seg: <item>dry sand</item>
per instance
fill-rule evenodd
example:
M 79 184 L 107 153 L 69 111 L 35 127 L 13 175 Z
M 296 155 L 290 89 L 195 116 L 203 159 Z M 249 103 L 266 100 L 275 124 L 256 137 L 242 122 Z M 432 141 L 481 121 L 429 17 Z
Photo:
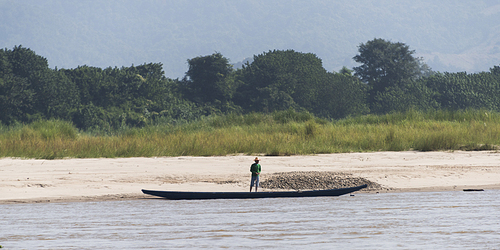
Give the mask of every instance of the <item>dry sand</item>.
M 249 168 L 255 156 L 238 155 L 218 157 L 166 157 L 144 158 L 35 160 L 4 158 L 0 159 L 0 203 L 80 201 L 95 201 L 145 198 L 140 189 L 191 191 L 248 191 L 250 175 Z M 263 171 L 261 180 L 265 180 L 266 174 L 296 171 L 327 171 L 348 173 L 381 184 L 384 188 L 378 192 L 424 191 L 443 191 L 469 189 L 500 189 L 500 152 L 482 151 L 466 152 L 462 151 L 446 152 L 409 152 L 350 153 L 300 156 L 260 156 Z

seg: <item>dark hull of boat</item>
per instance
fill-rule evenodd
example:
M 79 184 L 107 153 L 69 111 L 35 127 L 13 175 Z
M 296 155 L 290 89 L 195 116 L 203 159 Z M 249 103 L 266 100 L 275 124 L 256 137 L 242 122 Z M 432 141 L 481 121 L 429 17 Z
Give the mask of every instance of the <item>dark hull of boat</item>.
M 145 194 L 151 195 L 173 200 L 182 200 L 205 199 L 243 199 L 266 198 L 282 198 L 305 197 L 334 196 L 339 196 L 357 191 L 367 187 L 367 184 L 355 187 L 335 189 L 323 190 L 301 191 L 270 192 L 192 192 L 170 191 L 141 190 Z

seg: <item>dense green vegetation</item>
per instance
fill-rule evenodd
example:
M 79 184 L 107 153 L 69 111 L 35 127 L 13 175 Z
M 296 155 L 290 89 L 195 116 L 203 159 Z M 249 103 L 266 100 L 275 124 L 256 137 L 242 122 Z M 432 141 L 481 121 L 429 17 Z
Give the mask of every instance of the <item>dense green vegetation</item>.
M 311 53 L 276 50 L 256 55 L 253 61 L 236 70 L 230 65 L 229 60 L 219 53 L 189 59 L 187 75 L 181 79 L 170 79 L 164 76 L 161 63 L 152 63 L 128 67 L 103 69 L 84 65 L 73 69 L 49 69 L 47 60 L 29 49 L 21 46 L 0 50 L 0 122 L 5 125 L 28 123 L 42 119 L 59 119 L 72 122 L 77 128 L 85 131 L 92 130 L 107 132 L 126 127 L 142 127 L 148 124 L 182 123 L 196 120 L 204 116 L 216 114 L 246 114 L 250 112 L 270 112 L 292 109 L 298 111 L 306 111 L 320 118 L 335 119 L 368 114 L 384 114 L 395 111 L 402 112 L 409 110 L 449 110 L 482 109 L 500 112 L 500 66 L 495 66 L 488 72 L 469 74 L 432 72 L 405 44 L 386 41 L 382 39 L 375 39 L 359 46 L 359 54 L 353 58 L 361 64 L 352 70 L 345 68 L 338 72 L 329 72 L 323 68 L 321 59 Z
M 423 151 L 438 150 L 496 150 L 500 142 L 500 113 L 484 111 L 432 111 L 426 112 L 412 111 L 382 115 L 367 115 L 333 121 L 329 121 L 315 117 L 309 113 L 289 110 L 273 112 L 269 114 L 251 113 L 244 115 L 214 115 L 181 125 L 163 124 L 117 130 L 111 134 L 102 136 L 79 131 L 69 122 L 58 120 L 39 121 L 27 125 L 7 126 L 0 127 L 0 157 L 23 157 L 48 159 L 70 157 L 86 158 L 91 157 L 140 157 L 189 155 L 194 156 L 204 156 L 238 154 L 286 155 L 349 152 L 419 150 Z
M 339 72 L 329 72 L 323 68 L 322 61 L 316 55 L 288 50 L 274 50 L 254 56 L 254 61 L 236 70 L 222 54 L 216 53 L 187 60 L 189 68 L 184 79 L 170 79 L 165 76 L 160 62 L 127 67 L 103 69 L 84 65 L 74 69 L 49 69 L 47 60 L 29 49 L 21 46 L 0 50 L 0 121 L 2 125 L 1 156 L 38 157 L 44 158 L 65 157 L 102 157 L 172 155 L 219 155 L 239 153 L 296 154 L 383 150 L 428 150 L 470 148 L 491 148 L 496 145 L 497 125 L 491 123 L 500 111 L 500 66 L 495 66 L 488 72 L 469 74 L 432 72 L 405 44 L 375 39 L 359 46 L 359 54 L 353 58 L 362 65 L 353 69 L 344 68 Z M 464 120 L 452 118 L 439 120 L 440 116 L 464 116 Z M 370 121 L 389 119 L 397 121 L 374 124 Z

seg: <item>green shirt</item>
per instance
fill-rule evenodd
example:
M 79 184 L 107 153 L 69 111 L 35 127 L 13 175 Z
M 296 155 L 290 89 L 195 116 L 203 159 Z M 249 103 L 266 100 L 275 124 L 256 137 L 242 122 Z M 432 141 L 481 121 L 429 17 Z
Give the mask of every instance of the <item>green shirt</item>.
M 252 176 L 257 176 L 259 172 L 260 174 L 261 170 L 261 165 L 257 163 L 254 163 L 251 165 L 250 172 L 252 172 Z

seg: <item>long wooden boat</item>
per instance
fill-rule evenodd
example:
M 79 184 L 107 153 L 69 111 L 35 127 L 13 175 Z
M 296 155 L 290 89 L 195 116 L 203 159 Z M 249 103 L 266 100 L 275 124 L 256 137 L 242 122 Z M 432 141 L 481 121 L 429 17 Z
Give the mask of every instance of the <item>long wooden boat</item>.
M 182 200 L 205 199 L 243 199 L 266 198 L 276 198 L 299 197 L 308 197 L 331 196 L 339 196 L 357 191 L 367 187 L 367 184 L 355 187 L 335 189 L 322 190 L 300 191 L 267 192 L 195 192 L 173 191 L 163 191 L 147 190 L 143 189 L 142 192 L 145 194 L 156 196 L 172 200 Z

